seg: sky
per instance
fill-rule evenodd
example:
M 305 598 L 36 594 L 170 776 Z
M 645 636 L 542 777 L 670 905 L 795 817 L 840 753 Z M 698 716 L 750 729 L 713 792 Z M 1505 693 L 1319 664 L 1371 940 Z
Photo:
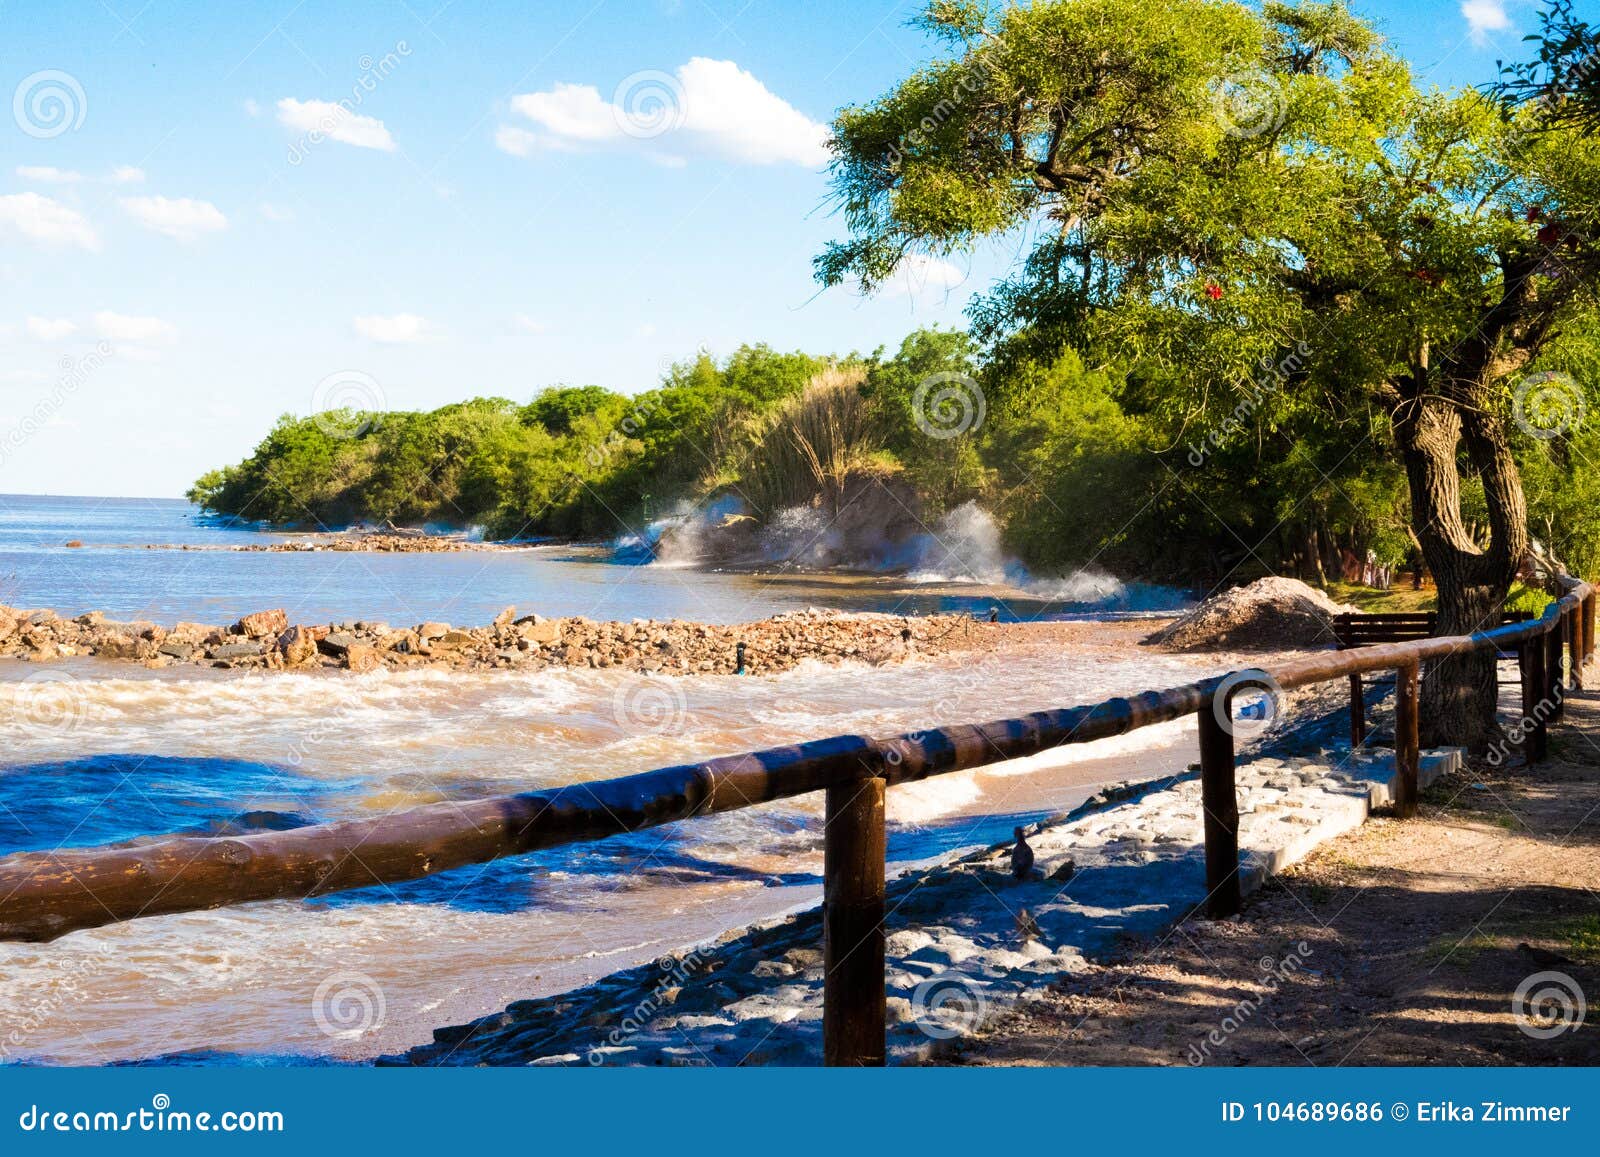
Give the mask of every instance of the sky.
M 0 98 L 11 95 L 10 118 L 0 114 L 0 492 L 177 497 L 202 471 L 244 458 L 280 415 L 338 406 L 411 410 L 489 394 L 525 401 L 547 385 L 595 383 L 630 394 L 654 386 L 671 362 L 756 342 L 819 353 L 892 347 L 921 324 L 962 325 L 962 308 L 1016 257 L 999 246 L 951 261 L 924 261 L 870 299 L 847 287 L 818 291 L 810 259 L 844 230 L 828 196 L 823 139 L 838 107 L 871 99 L 937 51 L 909 22 L 919 0 L 437 0 L 176 2 L 172 0 L 0 0 Z M 1483 84 L 1537 26 L 1535 0 L 1357 0 L 1429 84 Z

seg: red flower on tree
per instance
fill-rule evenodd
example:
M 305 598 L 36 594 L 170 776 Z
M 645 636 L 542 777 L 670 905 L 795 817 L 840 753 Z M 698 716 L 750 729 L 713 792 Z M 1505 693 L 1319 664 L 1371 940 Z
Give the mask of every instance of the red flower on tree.
M 1223 295 L 1223 291 L 1222 287 L 1214 283 L 1208 282 L 1204 289 L 1206 296 L 1213 301 L 1220 300 Z

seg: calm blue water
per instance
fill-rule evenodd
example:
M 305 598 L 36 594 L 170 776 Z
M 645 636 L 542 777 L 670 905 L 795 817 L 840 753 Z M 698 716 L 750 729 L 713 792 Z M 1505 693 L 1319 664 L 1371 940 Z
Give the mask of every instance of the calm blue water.
M 0 495 L 0 602 L 72 615 L 95 609 L 115 618 L 222 623 L 259 609 L 283 606 L 292 621 L 324 622 L 366 618 L 406 624 L 432 620 L 469 624 L 486 622 L 508 605 L 551 616 L 585 615 L 594 619 L 687 618 L 710 622 L 746 621 L 807 606 L 917 614 L 945 611 L 986 613 L 992 605 L 1004 620 L 1176 606 L 1174 593 L 1135 585 L 1098 602 L 1078 602 L 884 578 L 723 574 L 678 567 L 615 565 L 606 552 L 550 546 L 511 551 L 409 554 L 148 550 L 148 544 L 218 547 L 297 539 L 210 517 L 185 500 Z

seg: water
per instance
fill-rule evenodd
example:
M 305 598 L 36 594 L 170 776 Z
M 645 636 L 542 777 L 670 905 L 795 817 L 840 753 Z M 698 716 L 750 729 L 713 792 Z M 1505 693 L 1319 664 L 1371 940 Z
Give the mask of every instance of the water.
M 437 620 L 466 624 L 486 623 L 508 605 L 550 616 L 585 615 L 594 619 L 687 618 L 716 623 L 742 622 L 808 606 L 910 614 L 997 609 L 1005 620 L 1173 608 L 1183 601 L 1175 592 L 1137 585 L 1036 594 L 1021 590 L 863 578 L 841 581 L 800 574 L 719 574 L 672 566 L 616 566 L 609 550 L 537 545 L 528 549 L 421 554 L 316 553 L 148 550 L 147 545 L 220 547 L 304 540 L 306 535 L 270 534 L 207 516 L 182 498 L 67 498 L 0 494 L 0 602 L 72 615 L 95 609 L 113 618 L 225 623 L 267 607 L 284 607 L 291 621 L 314 623 L 366 618 L 406 624 Z
M 810 665 L 777 676 L 651 679 L 621 671 L 307 673 L 271 675 L 79 661 L 48 665 L 0 661 L 0 854 L 190 834 L 274 829 L 617 775 L 697 758 L 848 732 L 880 734 L 1071 704 L 1189 680 L 1209 669 L 1203 661 L 1136 650 L 1132 624 L 1082 624 L 1081 643 L 880 668 Z M 821 867 L 820 799 L 804 798 L 309 903 L 270 903 L 140 921 L 74 934 L 47 945 L 0 944 L 0 1056 L 90 1064 L 186 1051 L 233 1059 L 265 1054 L 328 1058 L 373 1056 L 427 1040 L 433 1027 L 493 1011 L 513 1000 L 563 989 L 750 921 L 817 902 Z M 847 605 L 891 598 L 883 581 L 830 578 L 764 586 L 747 577 L 555 560 L 541 553 L 371 556 L 123 550 L 142 541 L 259 542 L 256 531 L 207 526 L 186 503 L 6 499 L 0 553 L 17 589 L 5 602 L 219 621 L 258 606 L 294 604 L 294 617 L 474 618 L 541 591 L 532 605 L 555 614 L 589 599 L 592 614 L 625 617 L 712 606 L 731 618 L 801 601 Z M 1074 805 L 1098 782 L 1180 769 L 1193 753 L 1184 725 L 1169 725 L 1042 759 L 938 778 L 890 793 L 890 859 L 898 868 L 1005 837 L 1014 824 Z M 413 614 L 394 612 L 361 564 L 383 563 Z M 356 560 L 292 603 L 308 564 L 342 566 Z M 644 693 L 663 706 L 644 728 L 629 705 Z M 366 1014 L 353 1023 L 335 1014 L 352 992 Z M 921 593 L 982 603 L 984 590 Z M 71 551 L 54 544 L 73 537 L 101 545 Z

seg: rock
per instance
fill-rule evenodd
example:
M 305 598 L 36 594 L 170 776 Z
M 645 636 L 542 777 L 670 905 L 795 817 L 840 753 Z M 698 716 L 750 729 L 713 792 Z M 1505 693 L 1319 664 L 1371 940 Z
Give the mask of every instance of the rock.
M 444 635 L 451 630 L 448 624 L 436 622 L 426 622 L 416 627 L 416 635 L 424 643 Z
M 66 548 L 82 548 L 83 544 L 81 540 L 72 539 L 68 541 L 64 544 Z
M 323 638 L 317 641 L 316 646 L 321 652 L 336 658 L 343 658 L 351 647 L 360 645 L 354 635 L 348 632 L 339 631 L 329 633 Z
M 497 629 L 506 627 L 511 624 L 515 617 L 516 610 L 515 606 L 509 606 L 496 615 L 492 623 L 493 627 Z
M 232 633 L 254 639 L 279 636 L 288 628 L 287 613 L 282 609 L 274 609 L 245 615 L 233 626 Z
M 276 648 L 288 665 L 297 666 L 312 662 L 318 654 L 318 643 L 314 636 L 303 627 L 297 625 L 289 628 L 277 637 Z
M 175 640 L 169 639 L 158 647 L 159 653 L 181 661 L 191 660 L 197 648 L 192 644 Z
M 261 643 L 253 642 L 237 642 L 218 645 L 211 648 L 208 657 L 215 660 L 226 660 L 230 661 L 244 658 L 260 656 L 264 649 Z
M 96 655 L 103 658 L 116 659 L 133 659 L 144 660 L 154 657 L 157 652 L 156 644 L 132 634 L 125 634 L 114 631 L 108 631 L 96 637 L 94 645 Z
M 530 643 L 547 645 L 561 642 L 562 634 L 560 621 L 533 616 L 529 619 L 519 620 L 518 631 L 522 639 Z
M 431 646 L 435 649 L 456 650 L 473 644 L 475 640 L 471 633 L 463 630 L 451 629 L 431 641 Z
M 372 670 L 382 665 L 381 657 L 375 648 L 362 643 L 353 643 L 344 650 L 344 665 L 347 669 L 359 672 Z

